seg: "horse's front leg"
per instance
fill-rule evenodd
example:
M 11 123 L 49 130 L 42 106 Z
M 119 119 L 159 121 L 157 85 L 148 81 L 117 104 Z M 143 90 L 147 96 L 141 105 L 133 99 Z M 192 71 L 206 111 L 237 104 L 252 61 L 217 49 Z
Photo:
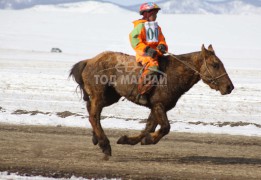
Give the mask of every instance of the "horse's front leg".
M 138 135 L 137 136 L 133 136 L 129 137 L 126 135 L 122 136 L 117 142 L 119 144 L 125 144 L 134 145 L 140 142 L 141 142 L 142 138 L 143 138 L 148 134 L 155 131 L 156 127 L 157 127 L 158 123 L 154 117 L 152 113 L 150 113 L 149 117 L 148 117 L 145 129 Z
M 161 104 L 157 104 L 152 107 L 152 112 L 154 116 L 154 117 L 161 127 L 160 128 L 158 131 L 149 133 L 150 134 L 146 134 L 146 136 L 141 140 L 141 144 L 144 145 L 155 144 L 159 142 L 162 137 L 168 134 L 170 130 L 170 126 L 165 109 L 163 105 Z

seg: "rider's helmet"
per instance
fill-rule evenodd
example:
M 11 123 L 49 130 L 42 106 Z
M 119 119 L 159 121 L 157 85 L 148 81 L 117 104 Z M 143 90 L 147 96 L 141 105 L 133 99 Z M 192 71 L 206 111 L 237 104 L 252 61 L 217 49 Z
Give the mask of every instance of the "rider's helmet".
M 140 6 L 140 10 L 139 11 L 140 15 L 143 15 L 144 12 L 147 12 L 153 10 L 160 10 L 161 9 L 157 4 L 152 2 L 147 2 L 149 3 L 144 3 Z

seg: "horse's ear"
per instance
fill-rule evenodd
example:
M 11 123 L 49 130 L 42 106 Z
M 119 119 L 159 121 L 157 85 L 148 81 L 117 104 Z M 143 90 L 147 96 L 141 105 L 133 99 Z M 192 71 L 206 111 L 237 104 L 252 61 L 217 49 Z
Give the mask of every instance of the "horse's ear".
M 202 55 L 205 57 L 206 56 L 206 52 L 207 50 L 204 45 L 205 44 L 202 44 L 201 51 Z
M 208 46 L 208 50 L 214 53 L 215 53 L 213 48 L 211 44 Z

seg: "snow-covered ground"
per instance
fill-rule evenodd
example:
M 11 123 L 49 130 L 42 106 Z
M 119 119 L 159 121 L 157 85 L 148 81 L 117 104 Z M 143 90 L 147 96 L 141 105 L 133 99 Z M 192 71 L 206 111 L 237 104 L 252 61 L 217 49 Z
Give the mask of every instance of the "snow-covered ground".
M 52 6 L 38 7 L 22 10 L 0 10 L 0 122 L 14 124 L 86 127 L 90 127 L 84 102 L 80 98 L 80 94 L 75 93 L 76 83 L 68 78 L 69 71 L 73 64 L 83 59 L 90 58 L 103 51 L 108 50 L 119 51 L 130 54 L 135 54 L 129 45 L 128 34 L 133 29 L 132 21 L 139 18 L 138 14 L 111 6 L 107 8 L 103 6 L 102 11 L 95 10 L 91 11 L 95 4 L 86 6 L 74 4 L 74 6 Z M 170 52 L 177 54 L 199 51 L 203 42 L 207 46 L 212 43 L 217 54 L 225 65 L 235 87 L 231 95 L 222 96 L 201 82 L 196 85 L 186 94 L 180 100 L 175 108 L 167 113 L 172 125 L 171 131 L 234 134 L 257 136 L 261 136 L 261 38 L 260 34 L 261 30 L 260 16 L 252 15 L 248 16 L 232 15 L 171 15 L 159 14 L 158 20 L 169 45 Z M 145 125 L 144 120 L 149 115 L 149 110 L 127 101 L 121 101 L 103 110 L 102 115 L 102 124 L 104 128 L 143 129 Z M 49 53 L 52 47 L 59 47 L 64 53 Z M 60 114 L 66 114 L 65 110 L 73 113 L 63 118 Z M 89 7 L 85 12 L 83 7 Z
M 34 177 L 27 176 L 23 176 L 13 173 L 4 172 L 0 172 L 0 179 L 3 180 L 15 180 L 13 179 L 20 180 L 68 180 L 68 178 L 50 178 L 39 176 L 32 176 Z M 78 178 L 73 176 L 73 177 L 70 178 L 70 180 L 86 180 L 88 179 L 82 178 Z M 105 178 L 104 180 L 106 180 Z
M 72 176 L 71 178 L 51 178 L 40 176 L 27 176 L 29 175 L 22 176 L 15 173 L 1 172 L 0 173 L 0 179 L 3 180 L 15 180 L 13 179 L 18 180 L 95 180 L 93 179 L 95 178 L 89 179 L 87 179 L 85 178 Z M 102 178 L 100 179 L 94 179 L 96 180 L 119 180 L 121 179 L 115 178 L 110 179 L 106 178 Z

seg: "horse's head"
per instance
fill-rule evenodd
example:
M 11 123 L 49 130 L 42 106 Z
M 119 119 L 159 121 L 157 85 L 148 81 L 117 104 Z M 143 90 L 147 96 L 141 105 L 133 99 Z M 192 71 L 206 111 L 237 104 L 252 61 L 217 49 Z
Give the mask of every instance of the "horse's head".
M 233 84 L 228 75 L 223 64 L 220 59 L 216 56 L 213 48 L 212 45 L 209 45 L 208 49 L 206 49 L 203 44 L 202 47 L 201 54 L 203 58 L 203 62 L 200 69 L 201 79 L 202 79 L 204 83 L 208 84 L 211 88 L 217 90 L 218 92 L 219 90 L 222 95 L 229 94 L 231 93 L 234 88 Z

